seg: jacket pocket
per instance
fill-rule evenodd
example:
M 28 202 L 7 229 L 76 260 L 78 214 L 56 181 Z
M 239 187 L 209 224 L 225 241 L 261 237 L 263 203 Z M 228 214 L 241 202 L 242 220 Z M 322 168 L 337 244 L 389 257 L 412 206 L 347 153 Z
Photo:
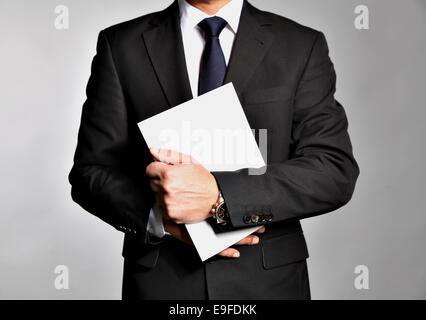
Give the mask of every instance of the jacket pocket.
M 303 232 L 298 232 L 296 233 L 291 233 L 269 239 L 263 239 L 261 244 L 262 250 L 263 267 L 266 269 L 271 269 L 307 259 L 309 256 L 307 247 Z

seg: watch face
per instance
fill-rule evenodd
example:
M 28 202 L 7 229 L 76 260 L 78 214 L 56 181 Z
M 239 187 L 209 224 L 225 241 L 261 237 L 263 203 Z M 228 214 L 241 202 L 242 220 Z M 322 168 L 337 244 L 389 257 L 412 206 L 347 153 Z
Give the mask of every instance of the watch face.
M 217 218 L 218 220 L 227 221 L 227 210 L 226 205 L 227 204 L 223 203 L 222 204 L 221 203 L 217 209 Z

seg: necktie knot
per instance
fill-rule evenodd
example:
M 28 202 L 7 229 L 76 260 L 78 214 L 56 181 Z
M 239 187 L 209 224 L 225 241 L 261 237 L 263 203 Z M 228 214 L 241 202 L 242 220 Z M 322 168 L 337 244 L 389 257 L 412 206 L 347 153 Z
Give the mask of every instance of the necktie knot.
M 225 19 L 215 16 L 213 17 L 207 18 L 201 21 L 198 25 L 203 31 L 207 38 L 208 37 L 219 37 L 220 34 L 225 27 L 226 27 L 227 23 Z

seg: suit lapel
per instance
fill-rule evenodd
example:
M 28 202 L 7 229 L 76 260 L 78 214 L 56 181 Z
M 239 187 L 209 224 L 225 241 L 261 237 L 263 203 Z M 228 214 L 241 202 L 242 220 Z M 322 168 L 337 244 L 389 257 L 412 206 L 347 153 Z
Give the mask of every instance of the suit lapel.
M 183 45 L 180 24 L 178 4 L 176 0 L 172 5 L 162 12 L 161 16 L 151 22 L 153 28 L 143 33 L 143 37 L 150 59 L 163 91 L 166 97 L 170 108 L 192 99 L 192 95 L 187 70 Z
M 237 34 L 229 63 L 226 77 L 224 83 L 232 82 L 238 94 L 241 94 L 247 82 L 253 74 L 257 66 L 260 64 L 273 41 L 274 36 L 271 30 L 271 23 L 266 21 L 260 21 L 260 16 L 255 8 L 245 1 L 242 11 Z
M 152 28 L 144 32 L 142 36 L 152 64 L 170 108 L 180 104 L 193 98 L 189 81 L 186 64 L 180 25 L 178 1 L 176 1 L 163 12 L 163 13 L 151 22 Z M 224 83 L 232 82 L 238 94 L 242 93 L 247 82 L 254 73 L 256 67 L 260 64 L 273 41 L 274 36 L 271 30 L 271 22 L 261 20 L 262 16 L 257 12 L 258 10 L 245 1 L 241 15 L 238 32 L 235 40 Z

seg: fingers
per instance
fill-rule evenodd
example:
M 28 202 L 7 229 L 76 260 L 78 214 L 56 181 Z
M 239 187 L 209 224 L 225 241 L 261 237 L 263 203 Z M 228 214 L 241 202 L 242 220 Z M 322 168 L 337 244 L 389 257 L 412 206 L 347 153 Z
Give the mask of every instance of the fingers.
M 159 193 L 163 191 L 163 188 L 161 183 L 160 180 L 156 179 L 154 180 L 150 180 L 150 184 L 151 190 L 152 190 L 156 193 Z
M 156 161 L 162 162 L 168 164 L 176 164 L 181 163 L 182 159 L 181 154 L 177 152 L 172 150 L 155 148 L 151 148 L 150 151 Z
M 257 245 L 259 242 L 259 237 L 255 235 L 250 235 L 248 236 L 236 243 L 236 245 Z M 264 233 L 266 229 L 265 226 L 264 226 L 257 231 L 255 232 L 258 234 L 262 234 Z
M 232 258 L 239 258 L 240 256 L 240 252 L 237 250 L 233 248 L 228 248 L 219 253 L 218 255 L 223 257 Z
M 236 245 L 257 245 L 259 242 L 259 237 L 255 235 L 249 235 L 235 244 Z M 233 248 L 227 248 L 218 254 L 218 256 L 220 256 L 230 258 L 239 258 L 241 253 L 237 250 Z M 261 227 L 263 228 L 259 229 L 260 233 L 261 233 L 265 232 L 265 227 Z
M 248 236 L 236 243 L 236 245 L 255 245 L 259 243 L 259 237 L 258 237 L 254 235 L 250 235 Z
M 151 148 L 150 151 L 155 160 L 161 162 L 168 164 L 189 164 L 193 163 L 198 164 L 198 163 L 192 156 L 188 155 L 175 151 L 167 149 Z
M 159 162 L 154 162 L 147 166 L 146 170 L 146 174 L 152 179 L 161 179 L 164 175 L 166 168 L 167 170 L 167 165 L 163 163 Z
M 256 232 L 256 233 L 261 234 L 263 234 L 266 230 L 265 226 L 264 226 L 257 231 Z
M 255 235 L 249 235 L 235 244 L 236 245 L 255 245 L 259 244 L 259 237 Z M 237 250 L 233 248 L 228 248 L 219 253 L 218 256 L 220 256 L 230 258 L 239 258 L 241 253 Z M 265 228 L 263 225 L 263 227 L 259 229 L 256 233 L 261 234 L 265 232 Z

